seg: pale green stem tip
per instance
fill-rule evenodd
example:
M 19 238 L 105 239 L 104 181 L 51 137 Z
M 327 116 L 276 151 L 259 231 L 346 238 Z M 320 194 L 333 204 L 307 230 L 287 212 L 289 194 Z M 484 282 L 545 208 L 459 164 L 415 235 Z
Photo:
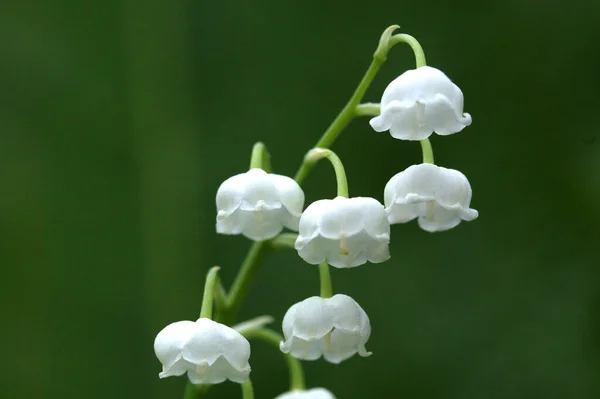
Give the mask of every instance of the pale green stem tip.
M 341 160 L 333 151 L 323 148 L 314 148 L 308 152 L 305 157 L 305 161 L 314 163 L 324 158 L 328 159 L 332 165 L 336 176 L 337 186 L 337 195 L 347 198 L 349 197 L 348 184 L 345 169 Z
M 271 157 L 264 143 L 258 142 L 253 145 L 250 165 L 250 169 L 257 168 L 263 169 L 268 173 L 272 173 Z
M 422 147 L 423 163 L 427 163 L 434 164 L 434 156 L 433 151 L 430 140 L 426 138 L 420 141 L 421 147 Z
M 237 324 L 231 327 L 243 335 L 248 331 L 262 328 L 269 324 L 272 324 L 274 321 L 274 317 L 267 315 L 263 315 Z
M 270 246 L 275 249 L 279 249 L 288 248 L 295 249 L 295 243 L 299 235 L 295 233 L 283 233 L 278 235 L 269 241 Z
M 301 361 L 297 359 L 289 354 L 282 353 L 289 369 L 290 383 L 290 390 L 301 390 L 305 389 L 305 385 L 304 374 Z M 281 335 L 274 331 L 267 328 L 258 328 L 260 329 L 247 330 L 242 334 L 248 339 L 260 339 L 275 346 L 279 350 L 280 344 L 284 339 Z
M 247 380 L 241 384 L 242 394 L 243 399 L 254 399 L 254 394 L 253 387 L 252 383 L 250 379 Z
M 378 116 L 380 113 L 380 104 L 378 103 L 363 103 L 356 106 L 356 116 Z
M 393 47 L 396 43 L 405 43 L 409 45 L 412 49 L 415 57 L 416 63 L 416 67 L 418 68 L 426 65 L 426 60 L 423 48 L 417 40 L 417 39 L 410 35 L 406 34 L 398 34 L 391 37 L 389 41 L 389 48 Z
M 217 287 L 219 266 L 213 266 L 207 274 L 205 284 L 202 303 L 200 314 L 199 318 L 207 318 L 212 319 L 213 305 L 213 300 L 215 292 L 215 288 Z
M 332 297 L 333 293 L 332 286 L 330 271 L 328 263 L 326 261 L 319 263 L 320 287 L 320 296 L 323 298 L 328 298 Z

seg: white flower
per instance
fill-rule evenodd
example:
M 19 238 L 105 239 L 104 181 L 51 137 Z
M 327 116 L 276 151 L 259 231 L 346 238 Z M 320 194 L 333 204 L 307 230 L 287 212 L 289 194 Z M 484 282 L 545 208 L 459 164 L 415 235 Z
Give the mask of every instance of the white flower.
M 332 200 L 319 200 L 310 204 L 301 216 L 299 227 L 299 235 L 295 244 L 295 248 L 303 259 L 310 264 L 318 264 L 325 260 L 331 265 L 338 268 L 347 268 L 361 265 L 369 261 L 373 263 L 380 263 L 389 259 L 390 226 L 383 205 L 374 199 L 365 197 L 345 198 L 340 196 Z
M 381 102 L 381 114 L 369 121 L 375 131 L 380 132 L 388 130 L 394 138 L 405 140 L 422 140 L 430 136 L 434 132 L 440 135 L 447 135 L 459 132 L 465 127 L 471 124 L 472 120 L 470 115 L 462 112 L 464 100 L 462 91 L 440 70 L 426 66 L 407 71 L 391 82 L 384 91 Z
M 252 240 L 257 241 L 266 240 L 274 237 L 282 231 L 284 226 L 293 230 L 297 230 L 304 203 L 304 193 L 298 184 L 291 178 L 275 174 L 268 174 L 264 170 L 256 168 L 244 173 L 233 176 L 222 183 L 216 194 L 217 218 L 216 230 L 220 234 L 242 234 Z
M 215 384 L 220 383 L 228 379 L 235 382 L 241 383 L 247 380 L 251 369 L 248 362 L 250 355 L 250 346 L 247 340 L 238 332 L 231 328 L 206 318 L 200 318 L 196 322 L 188 321 L 181 321 L 173 323 L 164 328 L 157 336 L 154 343 L 155 354 L 164 367 L 159 376 L 161 378 L 184 375 L 187 371 L 188 379 L 195 384 Z
M 392 177 L 386 185 L 384 192 L 384 199 L 390 223 L 394 224 L 407 222 L 418 217 L 419 226 L 423 229 L 430 232 L 448 230 L 458 225 L 462 220 L 471 221 L 478 217 L 478 212 L 474 209 L 469 208 L 472 195 L 471 187 L 468 180 L 460 171 L 448 169 L 431 164 L 424 163 L 417 165 L 413 165 Z
M 307 390 L 299 390 L 287 392 L 276 397 L 275 399 L 335 399 L 335 397 L 332 393 L 327 390 L 323 388 L 315 388 Z
M 336 364 L 351 357 L 357 353 L 364 357 L 372 354 L 366 350 L 365 345 L 369 338 L 371 331 L 369 319 L 367 315 L 357 302 L 347 295 L 337 294 L 330 298 L 325 298 L 313 296 L 291 306 L 284 316 L 282 327 L 285 341 L 280 342 L 280 350 L 302 360 L 315 360 L 322 356 L 328 361 Z

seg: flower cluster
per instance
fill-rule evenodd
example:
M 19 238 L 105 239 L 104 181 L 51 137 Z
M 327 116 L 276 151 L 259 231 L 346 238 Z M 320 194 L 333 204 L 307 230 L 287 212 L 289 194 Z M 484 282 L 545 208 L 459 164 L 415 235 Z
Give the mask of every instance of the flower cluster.
M 424 55 L 415 46 L 418 68 L 405 72 L 391 82 L 383 93 L 380 104 L 360 104 L 337 118 L 371 115 L 370 125 L 376 132 L 389 131 L 392 137 L 401 140 L 420 140 L 423 148 L 423 163 L 411 166 L 393 176 L 382 191 L 383 203 L 372 197 L 350 197 L 344 167 L 338 156 L 327 148 L 314 148 L 308 152 L 295 179 L 271 172 L 270 156 L 261 142 L 254 146 L 250 170 L 225 179 L 216 192 L 216 231 L 221 234 L 242 235 L 255 242 L 229 295 L 222 286 L 215 272 L 207 278 L 201 316 L 196 322 L 182 321 L 169 324 L 155 337 L 155 352 L 163 367 L 160 377 L 187 375 L 192 384 L 215 384 L 228 380 L 244 384 L 244 397 L 248 391 L 250 345 L 246 337 L 267 339 L 277 344 L 281 352 L 291 361 L 323 359 L 336 365 L 357 354 L 363 357 L 369 356 L 366 346 L 371 334 L 370 320 L 363 308 L 349 295 L 332 293 L 329 266 L 345 269 L 384 262 L 391 258 L 389 249 L 391 225 L 418 219 L 418 227 L 428 232 L 451 230 L 462 221 L 473 221 L 479 213 L 470 207 L 472 191 L 469 181 L 462 172 L 435 165 L 429 137 L 434 133 L 444 136 L 460 132 L 472 122 L 471 116 L 463 111 L 464 98 L 461 90 L 440 70 L 424 65 Z M 260 253 L 279 246 L 293 247 L 306 263 L 318 266 L 321 279 L 321 295 L 310 297 L 292 305 L 283 317 L 282 336 L 264 327 L 265 321 L 244 323 L 236 330 L 222 323 L 231 322 L 251 277 L 261 258 Z M 304 208 L 305 195 L 300 185 L 311 165 L 321 159 L 330 160 L 336 174 L 337 196 L 331 199 L 318 199 Z M 279 395 L 277 399 L 330 399 L 335 397 L 323 387 L 306 390 L 301 372 L 292 383 L 290 391 Z M 373 62 L 383 62 L 380 52 L 387 52 L 392 45 L 405 39 L 407 35 L 390 36 L 396 26 L 385 31 Z M 213 298 L 218 301 L 215 321 L 211 320 Z M 324 137 L 335 137 L 339 132 L 327 130 Z M 297 233 L 282 233 L 286 229 Z

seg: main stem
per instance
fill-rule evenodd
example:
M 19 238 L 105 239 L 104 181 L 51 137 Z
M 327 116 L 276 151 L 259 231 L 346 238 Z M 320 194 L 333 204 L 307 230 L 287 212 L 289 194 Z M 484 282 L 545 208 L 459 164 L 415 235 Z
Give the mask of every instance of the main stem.
M 226 309 L 220 317 L 219 321 L 228 324 L 232 323 L 257 270 L 269 247 L 265 242 L 255 242 L 251 247 L 234 282 L 229 294 Z M 350 99 L 316 144 L 315 147 L 327 148 L 332 145 L 342 131 L 356 115 L 356 107 L 360 103 L 366 92 L 381 66 L 385 60 L 378 57 L 374 57 L 370 65 Z M 313 169 L 314 163 L 304 161 L 295 175 L 295 179 L 300 185 L 303 182 Z M 256 148 L 257 152 L 261 151 L 261 148 Z
M 246 257 L 243 262 L 237 275 L 232 285 L 227 298 L 225 309 L 219 321 L 225 324 L 231 324 L 234 320 L 246 294 L 252 282 L 257 271 L 270 247 L 268 241 L 259 241 L 253 243 Z
M 327 148 L 332 145 L 343 130 L 353 119 L 356 115 L 356 107 L 361 101 L 370 85 L 380 68 L 384 60 L 377 58 L 373 58 L 372 62 L 348 102 L 327 129 L 323 135 L 314 147 Z M 303 162 L 295 175 L 295 179 L 300 185 L 313 170 L 314 164 L 309 162 Z

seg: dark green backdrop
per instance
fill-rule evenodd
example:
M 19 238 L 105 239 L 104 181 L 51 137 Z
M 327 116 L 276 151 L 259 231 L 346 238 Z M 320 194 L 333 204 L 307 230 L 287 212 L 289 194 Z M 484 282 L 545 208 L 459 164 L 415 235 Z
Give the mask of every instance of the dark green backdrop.
M 392 260 L 351 270 L 333 270 L 334 289 L 354 296 L 371 316 L 373 331 L 368 347 L 375 355 L 334 366 L 321 361 L 305 364 L 309 385 L 329 387 L 340 399 L 363 398 L 475 399 L 490 398 L 600 398 L 600 205 L 600 128 L 598 123 L 600 78 L 600 3 L 592 1 L 379 1 L 366 3 L 334 1 L 110 1 L 95 3 L 59 0 L 51 3 L 9 2 L 0 13 L 0 178 L 1 398 L 180 398 L 185 379 L 161 379 L 151 343 L 159 329 L 173 321 L 197 316 L 205 271 L 213 264 L 221 264 L 224 281 L 229 284 L 249 244 L 242 238 L 215 235 L 214 193 L 222 180 L 247 168 L 252 142 L 261 139 L 269 145 L 277 172 L 291 175 L 308 149 L 340 109 L 367 67 L 382 29 L 396 22 L 422 42 L 430 64 L 442 68 L 462 89 L 474 124 L 455 136 L 432 138 L 438 164 L 464 171 L 474 188 L 473 207 L 480 211 L 479 219 L 446 233 L 426 234 L 413 223 L 393 228 Z M 351 194 L 382 198 L 382 187 L 391 176 L 420 159 L 419 145 L 374 133 L 364 118 L 353 123 L 335 147 L 348 169 Z M 317 271 L 290 252 L 270 257 L 242 311 L 244 317 L 273 313 L 279 321 L 289 305 L 318 292 Z M 260 343 L 252 348 L 253 379 L 258 399 L 271 398 L 285 389 L 287 372 L 277 351 Z M 366 97 L 376 102 L 386 83 L 415 62 L 408 46 L 396 46 Z M 335 195 L 332 170 L 321 164 L 306 184 L 307 201 Z M 211 397 L 234 398 L 240 394 L 236 384 L 222 384 Z

